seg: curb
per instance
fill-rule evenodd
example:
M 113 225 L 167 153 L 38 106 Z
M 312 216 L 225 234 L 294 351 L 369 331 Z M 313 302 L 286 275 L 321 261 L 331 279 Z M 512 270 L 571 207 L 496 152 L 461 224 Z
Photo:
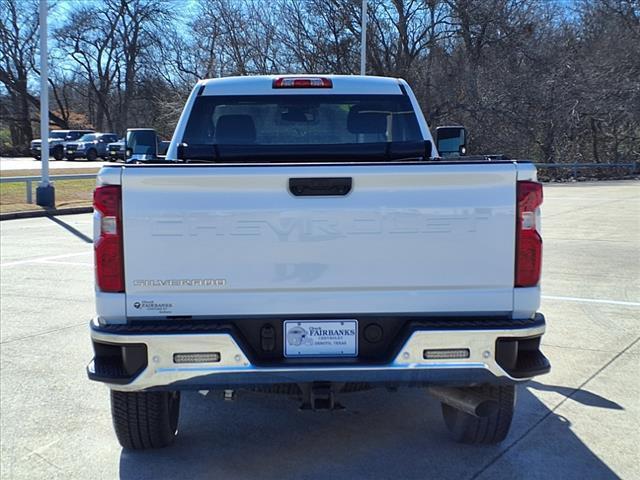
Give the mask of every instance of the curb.
M 0 214 L 0 221 L 18 219 L 42 217 L 86 213 L 93 213 L 93 207 L 88 207 L 76 207 L 62 208 L 58 209 L 54 208 L 40 210 L 16 212 Z

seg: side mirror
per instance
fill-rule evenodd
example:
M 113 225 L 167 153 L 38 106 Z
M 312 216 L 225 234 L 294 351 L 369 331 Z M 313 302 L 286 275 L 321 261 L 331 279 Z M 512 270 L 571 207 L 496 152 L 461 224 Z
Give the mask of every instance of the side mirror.
M 467 134 L 466 129 L 462 126 L 444 126 L 436 128 L 436 141 L 437 149 L 441 157 L 445 157 L 462 156 L 466 155 L 466 140 Z
M 128 129 L 126 133 L 125 141 L 128 158 L 133 157 L 137 160 L 145 161 L 152 160 L 157 158 L 158 142 L 156 130 L 151 129 Z

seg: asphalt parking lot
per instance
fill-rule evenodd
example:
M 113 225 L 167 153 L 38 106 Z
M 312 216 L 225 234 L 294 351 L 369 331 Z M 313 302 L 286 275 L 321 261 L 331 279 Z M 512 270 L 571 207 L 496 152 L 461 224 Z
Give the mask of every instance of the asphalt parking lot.
M 190 393 L 183 396 L 180 433 L 175 445 L 165 450 L 136 453 L 122 452 L 112 432 L 107 389 L 86 379 L 84 368 L 91 356 L 87 323 L 94 311 L 91 233 L 91 214 L 1 222 L 0 401 L 1 479 L 67 478 L 144 479 L 150 478 L 295 479 L 541 478 L 640 478 L 640 181 L 624 181 L 546 186 L 543 218 L 545 247 L 542 309 L 549 326 L 542 345 L 553 366 L 551 373 L 519 387 L 517 414 L 509 437 L 498 447 L 459 446 L 448 439 L 437 402 L 416 388 L 392 393 L 374 390 L 342 397 L 346 411 L 313 413 L 298 411 L 296 402 L 280 396 L 241 392 L 235 402 L 225 402 L 218 396 Z

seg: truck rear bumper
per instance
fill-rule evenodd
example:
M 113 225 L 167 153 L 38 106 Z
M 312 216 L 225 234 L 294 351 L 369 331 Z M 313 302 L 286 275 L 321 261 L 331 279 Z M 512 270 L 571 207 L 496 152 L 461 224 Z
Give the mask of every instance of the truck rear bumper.
M 408 337 L 392 361 L 384 364 L 340 363 L 317 363 L 270 365 L 262 366 L 251 362 L 231 333 L 179 333 L 154 329 L 119 327 L 115 329 L 100 325 L 95 318 L 91 323 L 91 334 L 95 355 L 87 370 L 90 379 L 105 383 L 112 389 L 124 391 L 210 389 L 272 384 L 319 382 L 354 382 L 387 385 L 414 385 L 418 384 L 467 385 L 486 383 L 511 383 L 549 372 L 549 362 L 539 350 L 540 340 L 545 330 L 544 316 L 536 314 L 535 318 L 524 321 L 513 321 L 513 325 L 484 329 L 436 328 L 415 330 Z M 197 361 L 184 354 L 208 354 L 208 363 L 182 363 L 182 361 Z M 461 358 L 430 358 L 450 354 Z

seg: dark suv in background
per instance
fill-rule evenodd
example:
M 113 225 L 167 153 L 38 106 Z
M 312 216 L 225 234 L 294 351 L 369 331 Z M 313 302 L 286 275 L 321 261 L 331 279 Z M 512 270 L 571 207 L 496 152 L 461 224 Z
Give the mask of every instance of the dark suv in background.
M 115 162 L 120 160 L 125 161 L 125 138 L 120 138 L 117 142 L 109 143 L 107 147 L 108 153 L 108 161 Z
M 78 158 L 85 158 L 89 161 L 95 161 L 100 157 L 107 161 L 109 153 L 107 147 L 109 143 L 114 142 L 118 140 L 118 136 L 113 133 L 89 133 L 84 135 L 75 142 L 66 142 L 65 155 L 68 160 L 74 160 Z
M 93 130 L 53 130 L 49 132 L 49 154 L 56 160 L 63 160 L 65 153 L 65 147 L 68 142 L 76 140 L 86 134 L 93 133 Z M 41 139 L 36 139 L 31 142 L 30 147 L 30 153 L 36 160 L 40 160 L 41 156 Z

